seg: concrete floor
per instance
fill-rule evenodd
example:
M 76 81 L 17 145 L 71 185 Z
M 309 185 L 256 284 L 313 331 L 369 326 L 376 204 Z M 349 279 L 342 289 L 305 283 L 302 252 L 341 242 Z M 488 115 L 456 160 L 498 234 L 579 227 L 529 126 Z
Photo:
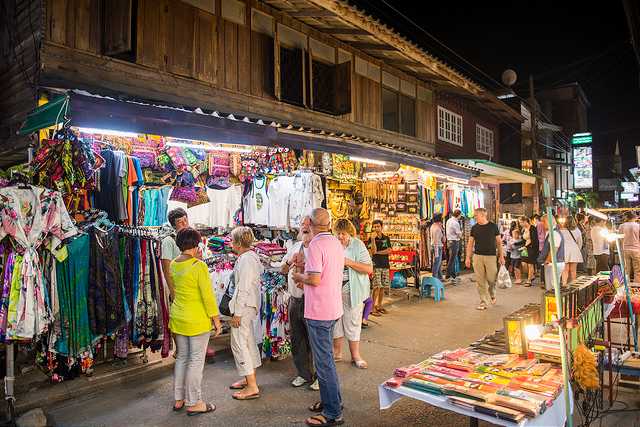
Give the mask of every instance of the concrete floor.
M 498 304 L 485 312 L 476 311 L 477 296 L 474 283 L 465 280 L 460 286 L 446 288 L 446 300 L 439 303 L 429 300 L 398 303 L 390 308 L 390 313 L 380 318 L 373 318 L 372 327 L 364 331 L 362 344 L 363 354 L 369 363 L 369 370 L 358 370 L 343 362 L 338 365 L 345 408 L 344 414 L 347 425 L 387 426 L 422 425 L 443 427 L 469 425 L 466 418 L 405 398 L 389 410 L 379 411 L 377 386 L 392 375 L 394 368 L 420 361 L 438 351 L 460 347 L 502 327 L 502 317 L 529 302 L 540 301 L 542 291 L 538 288 L 515 287 L 508 290 L 498 290 Z M 96 394 L 57 405 L 49 411 L 50 420 L 57 426 L 194 426 L 218 424 L 228 426 L 259 425 L 264 426 L 301 425 L 309 414 L 306 407 L 319 399 L 319 393 L 304 389 L 294 389 L 288 384 L 295 373 L 290 359 L 278 362 L 268 362 L 257 371 L 262 397 L 258 400 L 246 402 L 233 401 L 227 386 L 237 379 L 232 357 L 228 355 L 220 355 L 216 363 L 206 366 L 204 374 L 204 397 L 218 406 L 216 413 L 193 417 L 172 413 L 172 377 L 168 375 L 160 379 L 123 384 Z M 627 416 L 615 417 L 618 426 L 626 426 L 634 418 Z

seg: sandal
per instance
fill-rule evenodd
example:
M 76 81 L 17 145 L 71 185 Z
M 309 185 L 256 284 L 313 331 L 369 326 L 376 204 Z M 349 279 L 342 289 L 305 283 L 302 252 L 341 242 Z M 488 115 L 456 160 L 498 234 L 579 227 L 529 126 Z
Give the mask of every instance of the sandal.
M 388 312 L 385 308 L 381 308 L 380 307 L 379 312 L 383 314 L 387 314 Z
M 325 427 L 336 426 L 344 424 L 344 418 L 330 419 L 322 415 L 317 415 L 309 418 L 305 420 L 306 425 L 314 427 Z
M 374 316 L 378 317 L 382 316 L 382 313 L 379 311 L 373 311 L 371 314 Z
M 487 306 L 483 304 L 481 304 L 475 308 L 478 310 L 487 310 Z
M 531 287 L 532 285 L 532 283 L 527 281 L 527 282 L 524 283 L 524 287 Z
M 206 403 L 206 409 L 203 411 L 187 411 L 187 415 L 190 416 L 195 416 L 212 412 L 216 410 L 216 406 L 210 403 Z
M 336 362 L 337 363 L 342 361 L 343 360 L 342 357 L 334 357 L 334 362 Z
M 232 399 L 244 401 L 245 400 L 254 400 L 260 398 L 260 394 L 259 392 L 248 395 L 244 395 L 238 392 L 237 392 L 232 395 Z
M 181 406 L 178 407 L 174 404 L 172 408 L 173 411 L 176 412 L 180 411 L 185 408 L 185 403 L 183 399 Z
M 245 381 L 238 381 L 229 386 L 229 389 L 234 390 L 243 390 L 245 387 L 246 389 L 247 384 Z
M 364 323 L 364 321 L 361 325 L 362 330 L 363 329 L 367 329 L 369 326 L 369 324 L 368 323 Z
M 495 305 L 497 303 L 497 299 L 495 297 L 491 299 L 491 304 Z
M 309 411 L 318 413 L 323 411 L 324 407 L 322 402 L 320 400 L 309 407 L 308 408 Z M 344 405 L 341 405 L 341 410 L 345 409 L 344 408 Z
M 351 362 L 353 366 L 354 366 L 359 369 L 367 369 L 368 367 L 368 365 L 366 361 L 361 359 L 362 360 L 355 360 Z

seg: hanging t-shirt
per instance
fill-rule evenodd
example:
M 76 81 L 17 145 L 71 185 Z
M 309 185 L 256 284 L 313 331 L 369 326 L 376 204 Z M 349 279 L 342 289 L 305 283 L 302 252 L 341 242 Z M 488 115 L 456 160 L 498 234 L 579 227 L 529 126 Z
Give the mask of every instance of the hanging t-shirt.
M 210 212 L 211 214 L 210 225 L 216 227 L 232 228 L 236 225 L 234 219 L 237 212 L 241 207 L 242 195 L 242 185 L 233 185 L 228 188 L 223 190 L 218 190 L 208 189 L 207 191 L 210 201 Z
M 292 193 L 295 196 L 290 198 L 289 207 L 289 225 L 295 228 L 299 228 L 305 215 L 309 215 L 313 209 L 321 207 L 324 200 L 324 191 L 321 177 L 311 173 L 303 173 L 294 177 L 293 176 Z
M 274 228 L 283 229 L 288 228 L 289 224 L 289 202 L 293 187 L 293 177 L 285 176 L 278 176 L 270 183 L 268 188 L 269 204 L 269 226 Z
M 258 176 L 253 179 L 250 190 L 245 197 L 244 204 L 245 223 L 257 225 L 269 225 L 269 199 L 266 189 L 267 178 L 264 176 Z

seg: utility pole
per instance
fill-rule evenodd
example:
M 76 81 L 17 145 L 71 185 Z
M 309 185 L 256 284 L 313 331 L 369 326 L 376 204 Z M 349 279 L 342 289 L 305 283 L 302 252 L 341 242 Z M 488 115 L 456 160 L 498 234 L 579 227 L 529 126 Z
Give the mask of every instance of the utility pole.
M 538 120 L 537 109 L 537 105 L 535 97 L 533 76 L 529 75 L 529 101 L 531 109 L 531 148 L 532 170 L 534 174 L 539 175 L 538 159 L 537 152 L 537 126 Z M 533 208 L 534 212 L 540 212 L 540 188 L 541 190 L 539 179 L 536 179 L 535 190 L 535 196 L 533 200 Z

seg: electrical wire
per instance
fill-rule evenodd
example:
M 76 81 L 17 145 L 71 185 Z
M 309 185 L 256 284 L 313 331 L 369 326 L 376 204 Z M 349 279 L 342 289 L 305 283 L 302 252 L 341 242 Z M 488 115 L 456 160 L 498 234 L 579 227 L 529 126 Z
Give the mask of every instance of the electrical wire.
M 382 3 L 423 33 L 464 62 L 487 78 L 491 82 L 499 88 L 503 90 L 511 91 L 511 89 L 495 79 L 479 68 L 467 60 L 443 42 L 434 36 L 412 19 L 385 0 L 381 0 Z M 570 149 L 571 145 L 567 138 L 562 135 L 556 136 L 562 141 L 562 145 L 566 150 Z M 544 119 L 550 123 L 554 122 L 541 111 L 537 111 Z M 528 103 L 528 101 L 516 94 L 514 95 L 521 100 Z

